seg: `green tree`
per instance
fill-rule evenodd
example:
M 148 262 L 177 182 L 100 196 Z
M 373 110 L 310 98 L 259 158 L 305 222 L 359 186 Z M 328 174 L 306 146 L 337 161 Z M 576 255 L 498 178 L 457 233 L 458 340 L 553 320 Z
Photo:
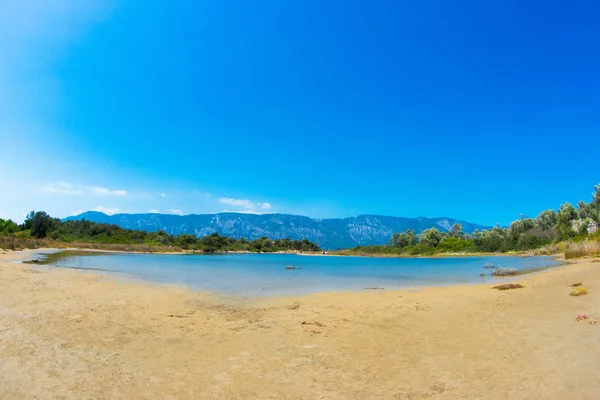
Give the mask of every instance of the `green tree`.
M 449 232 L 450 237 L 459 239 L 463 237 L 463 228 L 461 224 L 460 223 L 456 223 L 454 224 L 453 224 Z
M 38 238 L 45 238 L 47 233 L 53 225 L 54 221 L 46 212 L 41 211 L 35 213 L 31 219 L 31 236 Z
M 434 228 L 430 228 L 422 231 L 419 237 L 419 242 L 427 245 L 434 248 L 439 244 L 442 239 L 443 235 L 438 229 Z
M 391 240 L 390 238 L 390 243 L 394 246 L 398 247 L 403 248 L 414 245 L 417 239 L 416 235 L 414 230 L 409 229 L 402 233 L 397 233 L 393 234 Z
M 569 202 L 565 202 L 567 203 L 561 205 L 558 212 L 557 233 L 561 239 L 565 239 L 576 235 L 572 228 L 572 221 L 577 218 L 577 214 L 575 209 Z
M 508 230 L 508 237 L 513 240 L 517 241 L 520 235 L 526 232 L 528 232 L 534 229 L 536 225 L 534 219 L 523 218 L 512 222 Z
M 34 215 L 35 215 L 35 211 L 30 211 L 27 215 L 24 222 L 23 226 L 23 230 L 26 230 L 31 229 L 33 221 Z
M 545 230 L 550 229 L 555 227 L 558 221 L 557 215 L 554 210 L 544 210 L 537 216 L 535 221 L 538 228 Z
M 6 220 L 0 219 L 0 233 L 9 234 L 11 234 L 18 231 L 18 225 L 16 224 L 11 220 L 10 219 Z

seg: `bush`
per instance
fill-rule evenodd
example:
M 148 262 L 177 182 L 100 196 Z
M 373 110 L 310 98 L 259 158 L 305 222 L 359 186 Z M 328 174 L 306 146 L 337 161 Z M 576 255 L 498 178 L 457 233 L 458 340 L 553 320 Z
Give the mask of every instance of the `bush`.
M 411 247 L 407 250 L 410 255 L 431 255 L 434 253 L 435 249 L 431 246 L 425 243 L 420 242 L 415 245 Z
M 471 248 L 471 242 L 467 240 L 457 238 L 447 237 L 442 240 L 437 247 L 437 250 L 441 252 L 464 252 Z
M 517 275 L 517 271 L 516 268 L 497 268 L 492 271 L 492 275 L 495 276 L 510 276 Z

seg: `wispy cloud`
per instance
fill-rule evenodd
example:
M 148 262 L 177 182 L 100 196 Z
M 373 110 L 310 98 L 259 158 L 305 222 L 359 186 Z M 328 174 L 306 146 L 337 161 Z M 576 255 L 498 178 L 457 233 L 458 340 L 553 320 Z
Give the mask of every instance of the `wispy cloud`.
M 248 199 L 237 199 L 228 197 L 224 197 L 217 200 L 222 204 L 238 207 L 242 208 L 242 210 L 234 211 L 226 210 L 223 212 L 246 212 L 255 211 L 259 214 L 258 209 L 267 210 L 272 208 L 271 204 L 267 202 L 253 202 Z
M 161 198 L 162 197 L 166 197 L 166 193 L 160 193 Z
M 152 209 L 147 212 L 151 213 L 160 213 L 160 211 L 156 209 Z
M 57 183 L 50 183 L 41 187 L 41 190 L 50 193 L 65 195 L 76 195 L 81 196 L 85 195 L 94 196 L 116 196 L 121 197 L 127 195 L 127 191 L 121 189 L 113 190 L 98 186 L 78 185 L 67 182 L 59 182 Z
M 183 215 L 184 215 L 184 212 L 178 209 L 170 209 L 166 211 L 170 214 Z
M 106 188 L 95 186 L 91 186 L 93 187 L 83 187 L 94 195 L 101 196 L 126 196 L 128 191 L 124 190 L 111 190 Z

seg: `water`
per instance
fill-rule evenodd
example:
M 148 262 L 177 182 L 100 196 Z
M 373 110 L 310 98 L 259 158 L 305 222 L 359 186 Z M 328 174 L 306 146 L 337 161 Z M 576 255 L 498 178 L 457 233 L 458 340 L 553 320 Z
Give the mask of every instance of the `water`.
M 274 254 L 190 255 L 115 254 L 89 255 L 73 254 L 50 261 L 49 265 L 60 267 L 107 271 L 124 277 L 162 283 L 185 285 L 194 290 L 205 290 L 223 294 L 247 296 L 266 295 L 286 295 L 328 291 L 350 291 L 378 288 L 393 289 L 426 285 L 440 285 L 482 282 L 479 274 L 485 273 L 487 282 L 506 280 L 490 277 L 490 270 L 483 269 L 483 264 L 490 263 L 520 270 L 538 269 L 558 265 L 557 261 L 548 257 L 468 257 L 446 258 L 377 258 L 355 257 L 309 256 Z M 289 270 L 284 267 L 292 265 L 298 269 Z

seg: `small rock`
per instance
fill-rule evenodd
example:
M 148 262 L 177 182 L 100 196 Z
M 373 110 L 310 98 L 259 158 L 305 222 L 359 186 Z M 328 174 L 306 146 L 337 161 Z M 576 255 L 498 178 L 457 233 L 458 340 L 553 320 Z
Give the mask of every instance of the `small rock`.
M 588 314 L 584 313 L 581 313 L 577 315 L 575 320 L 577 321 L 581 321 L 586 320 L 589 318 Z
M 303 325 L 312 325 L 320 327 L 324 327 L 325 325 L 319 322 L 315 321 L 311 322 L 304 321 L 300 324 Z
M 167 316 L 174 318 L 172 317 L 177 318 L 189 318 L 189 316 L 182 315 L 176 314 L 172 314 Z
M 415 307 L 416 310 L 421 311 L 430 311 L 431 309 L 431 307 L 427 305 L 416 304 Z

